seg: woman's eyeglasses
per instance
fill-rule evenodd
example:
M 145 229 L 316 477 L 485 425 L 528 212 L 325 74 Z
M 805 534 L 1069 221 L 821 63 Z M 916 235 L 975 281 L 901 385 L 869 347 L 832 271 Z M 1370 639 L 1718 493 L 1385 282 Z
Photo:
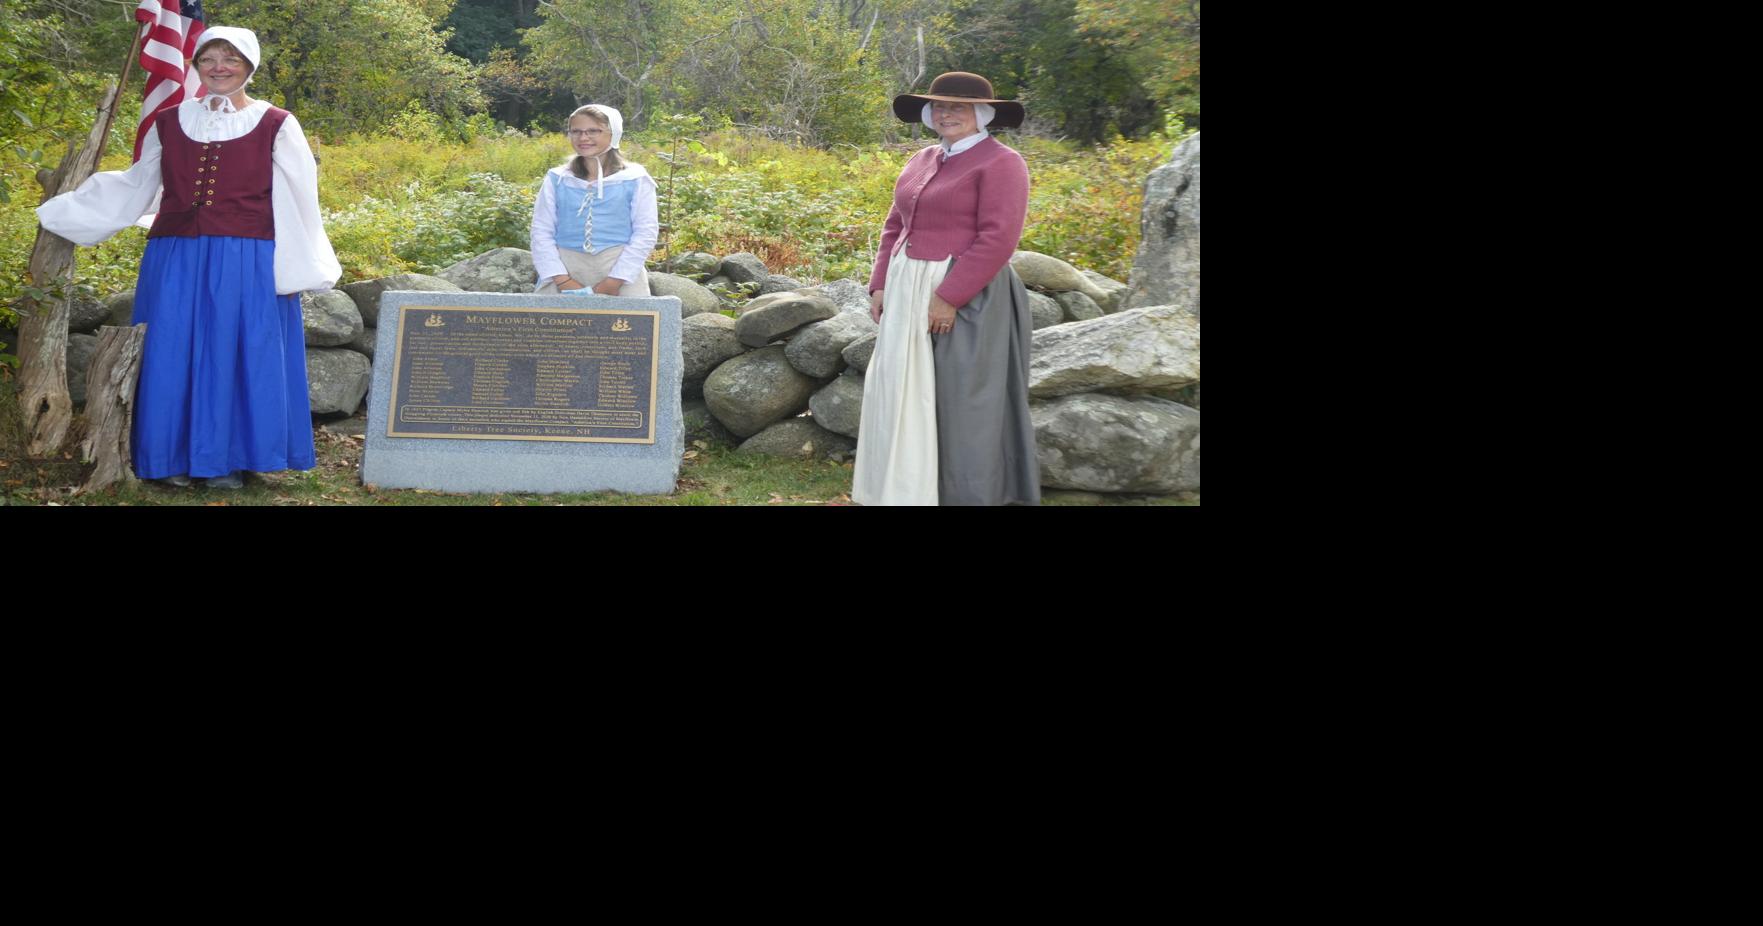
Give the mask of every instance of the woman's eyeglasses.
M 606 130 L 600 129 L 577 130 L 571 129 L 566 131 L 566 135 L 572 139 L 579 138 L 592 138 L 601 136 L 607 134 Z

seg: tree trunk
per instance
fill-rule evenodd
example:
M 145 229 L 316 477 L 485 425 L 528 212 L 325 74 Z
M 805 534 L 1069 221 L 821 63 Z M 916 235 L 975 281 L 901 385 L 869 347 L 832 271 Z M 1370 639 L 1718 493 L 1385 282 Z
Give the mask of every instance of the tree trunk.
M 878 4 L 875 10 L 868 26 L 860 43 L 858 51 L 859 55 L 865 50 L 872 36 L 876 25 L 879 19 L 880 8 Z
M 917 68 L 912 80 L 907 83 L 910 88 L 916 89 L 918 83 L 925 75 L 927 68 L 927 57 L 924 36 L 924 27 L 921 22 L 916 29 Z
M 60 451 L 72 422 L 72 404 L 67 385 L 66 356 L 68 341 L 69 302 L 64 291 L 57 291 L 44 304 L 27 296 L 20 304 L 19 355 L 21 367 L 18 386 L 20 411 L 29 436 L 27 452 L 36 457 L 49 457 Z M 120 84 L 113 84 L 105 93 L 98 118 L 82 149 L 75 155 L 71 150 L 45 184 L 43 201 L 76 188 L 93 174 L 104 147 Z M 74 243 L 39 227 L 29 264 L 28 279 L 34 287 L 64 290 L 72 275 Z
M 136 391 L 146 328 L 144 323 L 129 328 L 106 326 L 100 330 L 98 346 L 90 367 L 85 415 L 88 426 L 86 439 L 82 444 L 82 458 L 95 463 L 93 472 L 80 490 L 81 494 L 99 491 L 117 482 L 132 483 L 136 481 L 131 465 L 130 438 Z

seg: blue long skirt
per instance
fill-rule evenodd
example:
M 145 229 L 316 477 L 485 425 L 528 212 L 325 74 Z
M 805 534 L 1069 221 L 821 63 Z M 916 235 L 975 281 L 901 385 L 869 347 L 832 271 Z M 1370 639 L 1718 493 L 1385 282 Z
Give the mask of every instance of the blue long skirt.
M 309 404 L 300 296 L 278 296 L 274 288 L 274 241 L 222 236 L 150 238 L 143 256 L 132 319 L 147 326 L 131 441 L 135 472 L 142 478 L 221 476 L 238 469 L 262 472 L 312 468 L 315 464 Z

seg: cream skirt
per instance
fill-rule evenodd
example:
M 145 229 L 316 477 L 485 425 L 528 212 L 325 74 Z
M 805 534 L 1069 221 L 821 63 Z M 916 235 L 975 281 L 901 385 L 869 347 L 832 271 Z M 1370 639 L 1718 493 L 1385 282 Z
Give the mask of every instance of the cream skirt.
M 570 276 L 589 289 L 606 279 L 625 247 L 615 245 L 597 254 L 593 254 L 562 248 L 556 250 Z M 638 278 L 625 282 L 617 295 L 646 297 L 651 295 L 647 274 L 645 270 L 639 272 Z M 558 294 L 559 290 L 554 282 L 547 281 L 536 290 L 536 294 Z
M 939 476 L 936 381 L 932 339 L 928 331 L 929 302 L 946 275 L 952 260 L 928 261 L 906 258 L 903 247 L 891 260 L 884 287 L 883 310 L 876 347 L 865 376 L 864 394 L 851 499 L 861 505 L 937 505 Z

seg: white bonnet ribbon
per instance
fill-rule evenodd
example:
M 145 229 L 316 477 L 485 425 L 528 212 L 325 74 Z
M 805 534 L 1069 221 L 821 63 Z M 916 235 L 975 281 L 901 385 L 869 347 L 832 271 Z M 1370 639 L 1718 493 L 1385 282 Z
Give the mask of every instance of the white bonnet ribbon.
M 603 166 L 600 159 L 600 156 L 596 156 L 593 160 L 598 188 L 598 198 L 604 199 L 604 183 Z M 581 206 L 578 207 L 578 215 L 582 214 L 583 210 L 587 209 L 588 201 L 588 197 L 584 196 Z

